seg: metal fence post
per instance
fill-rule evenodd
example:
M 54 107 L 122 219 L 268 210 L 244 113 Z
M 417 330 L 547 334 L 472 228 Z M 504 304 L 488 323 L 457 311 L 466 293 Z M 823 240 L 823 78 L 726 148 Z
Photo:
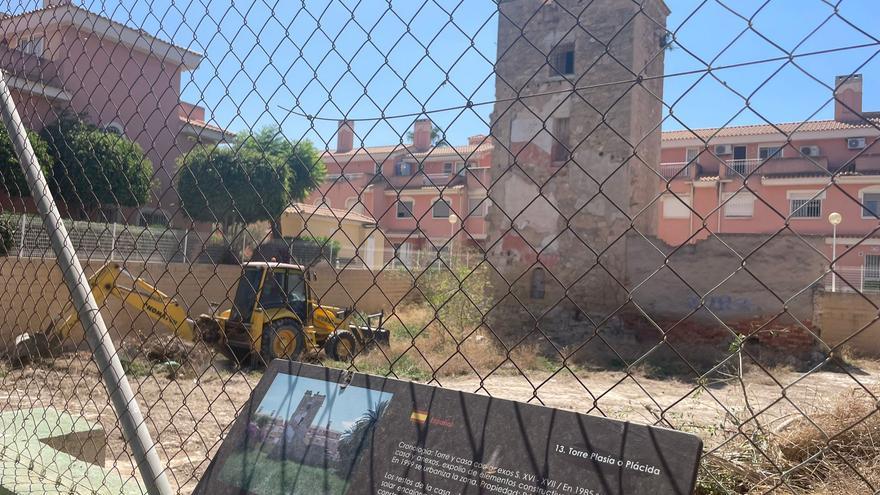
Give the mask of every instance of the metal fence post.
M 116 243 L 117 233 L 117 224 L 115 221 L 112 225 L 111 241 L 110 256 L 110 260 L 113 261 L 114 259 Z
M 187 228 L 184 232 L 183 253 L 183 263 L 187 263 L 188 240 L 189 230 Z
M 133 451 L 136 463 L 148 492 L 152 495 L 172 494 L 170 486 L 145 422 L 90 288 L 89 282 L 69 241 L 68 234 L 27 135 L 26 129 L 18 112 L 7 84 L 4 71 L 0 70 L 0 112 L 7 131 L 13 144 L 31 193 L 51 239 L 52 247 L 82 324 L 88 341 L 126 438 Z

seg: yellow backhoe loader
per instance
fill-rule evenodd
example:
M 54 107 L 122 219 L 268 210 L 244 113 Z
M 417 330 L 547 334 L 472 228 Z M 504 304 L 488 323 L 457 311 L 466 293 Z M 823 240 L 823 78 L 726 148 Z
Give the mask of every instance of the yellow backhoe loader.
M 137 311 L 142 311 L 171 330 L 176 336 L 189 341 L 203 341 L 231 359 L 239 361 L 256 358 L 267 363 L 275 358 L 298 359 L 305 353 L 318 353 L 322 348 L 330 359 L 348 361 L 357 353 L 375 344 L 388 345 L 389 332 L 382 328 L 383 314 L 362 315 L 352 310 L 320 305 L 315 301 L 310 282 L 315 280 L 314 274 L 297 265 L 271 262 L 249 262 L 242 265 L 242 271 L 231 308 L 218 313 L 191 318 L 179 303 L 144 280 L 134 277 L 116 263 L 107 263 L 89 278 L 94 296 L 99 306 L 110 297 L 117 298 Z M 79 319 L 75 310 L 44 332 L 18 336 L 10 360 L 19 365 L 38 357 L 55 354 L 65 343 Z M 122 285 L 127 278 L 131 286 Z

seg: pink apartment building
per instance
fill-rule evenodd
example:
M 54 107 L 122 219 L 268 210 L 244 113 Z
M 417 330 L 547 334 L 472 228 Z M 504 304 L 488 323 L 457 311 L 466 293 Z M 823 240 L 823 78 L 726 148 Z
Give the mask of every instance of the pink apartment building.
M 840 76 L 836 79 L 835 118 L 830 120 L 663 132 L 661 174 L 670 180 L 659 209 L 658 236 L 669 244 L 696 243 L 712 234 L 773 234 L 815 236 L 824 236 L 825 253 L 830 260 L 835 241 L 829 215 L 835 211 L 843 217 L 837 228 L 836 247 L 838 255 L 857 245 L 837 262 L 836 269 L 854 285 L 868 289 L 880 289 L 880 236 L 875 231 L 880 225 L 880 145 L 875 144 L 880 134 L 880 112 L 862 112 L 862 75 Z
M 449 239 L 455 236 L 455 250 L 467 247 L 481 250 L 487 236 L 485 218 L 489 204 L 486 188 L 489 184 L 493 145 L 490 139 L 481 135 L 470 137 L 466 146 L 433 145 L 432 140 L 432 122 L 424 118 L 414 123 L 413 143 L 371 147 L 355 147 L 355 127 L 352 121 L 339 122 L 336 150 L 322 156 L 327 168 L 327 178 L 324 184 L 309 197 L 309 203 L 372 217 L 385 239 L 385 260 L 391 259 L 395 254 L 405 261 L 417 251 L 435 251 L 450 246 Z
M 203 59 L 202 55 L 73 4 L 70 0 L 44 0 L 45 7 L 17 15 L 0 16 L 0 66 L 6 72 L 13 94 L 26 125 L 36 130 L 53 121 L 63 112 L 84 113 L 97 125 L 125 135 L 140 144 L 152 163 L 157 184 L 150 204 L 131 216 L 128 220 L 153 224 L 166 223 L 177 214 L 179 202 L 171 186 L 177 167 L 176 159 L 199 142 L 216 143 L 228 137 L 227 131 L 208 123 L 204 108 L 180 101 L 181 73 L 195 70 Z M 10 202 L 0 194 L 0 206 Z

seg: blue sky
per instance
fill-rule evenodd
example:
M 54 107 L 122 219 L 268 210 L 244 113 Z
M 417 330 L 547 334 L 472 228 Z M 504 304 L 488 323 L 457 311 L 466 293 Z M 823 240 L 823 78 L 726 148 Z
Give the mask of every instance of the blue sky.
M 344 431 L 367 411 L 374 408 L 380 403 L 391 399 L 393 394 L 359 387 L 349 386 L 343 390 L 329 382 L 279 373 L 270 386 L 258 408 L 258 413 L 271 414 L 288 418 L 299 404 L 306 391 L 317 392 L 327 397 L 313 423 L 314 426 L 326 427 L 329 423 L 334 431 Z
M 207 107 L 219 124 L 234 130 L 279 124 L 291 140 L 306 137 L 333 148 L 335 124 L 289 115 L 283 108 L 334 119 L 346 114 L 360 119 L 460 106 L 469 101 L 492 101 L 494 93 L 492 63 L 496 49 L 497 11 L 492 0 L 392 0 L 393 12 L 388 12 L 386 0 L 304 0 L 305 10 L 291 0 L 78 0 L 86 7 L 206 54 L 201 67 L 183 80 L 183 98 Z M 773 121 L 778 122 L 831 117 L 830 90 L 835 75 L 861 71 L 865 76 L 865 109 L 880 110 L 880 31 L 876 0 L 738 0 L 666 0 L 673 13 L 667 23 L 681 46 L 667 53 L 664 99 L 680 122 L 668 118 L 663 128 L 701 127 Z M 487 132 L 491 104 L 475 108 L 431 114 L 453 143 L 464 143 L 468 135 Z M 414 117 L 358 124 L 357 133 L 370 145 L 400 143 Z M 707 63 L 717 67 L 801 54 L 859 45 L 869 47 L 717 70 L 707 78 Z M 746 102 L 734 90 L 749 97 L 753 110 L 743 110 Z M 751 18 L 753 30 L 741 35 Z M 856 26 L 832 15 L 837 5 L 840 16 Z

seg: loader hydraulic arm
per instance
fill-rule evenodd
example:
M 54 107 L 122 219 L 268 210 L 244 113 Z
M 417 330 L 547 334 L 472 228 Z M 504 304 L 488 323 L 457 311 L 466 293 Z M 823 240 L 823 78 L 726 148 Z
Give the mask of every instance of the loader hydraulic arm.
M 116 263 L 107 263 L 89 278 L 94 297 L 99 307 L 111 296 L 116 298 L 138 311 L 142 311 L 154 320 L 163 324 L 178 336 L 189 341 L 193 341 L 195 337 L 195 323 L 187 314 L 183 307 L 172 298 L 141 279 L 133 277 Z M 77 312 L 73 311 L 52 329 L 54 334 L 61 342 L 66 339 L 79 320 Z M 124 274 L 131 282 L 131 288 L 120 285 L 119 280 Z

